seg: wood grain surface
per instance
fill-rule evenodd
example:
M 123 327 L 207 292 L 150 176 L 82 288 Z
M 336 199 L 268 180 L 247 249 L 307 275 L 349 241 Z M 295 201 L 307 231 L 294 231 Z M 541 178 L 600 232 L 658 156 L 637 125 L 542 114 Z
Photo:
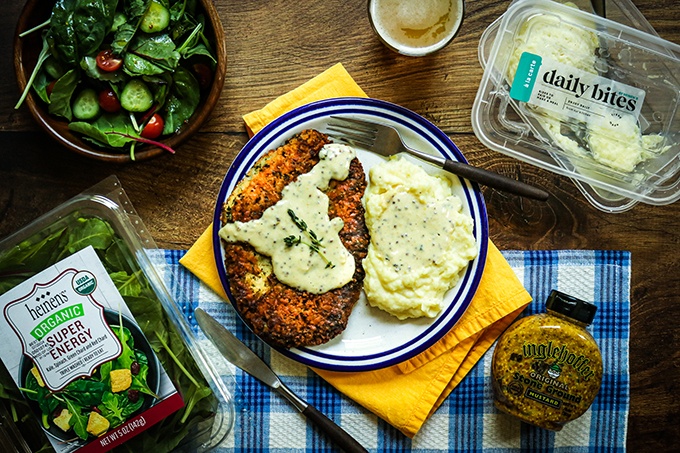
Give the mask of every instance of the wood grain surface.
M 631 401 L 627 444 L 631 452 L 676 451 L 680 441 L 680 399 L 675 392 L 680 389 L 680 204 L 656 206 L 641 204 L 622 214 L 608 214 L 593 208 L 569 179 L 520 162 L 485 148 L 473 134 L 470 120 L 472 104 L 483 72 L 478 60 L 478 43 L 483 30 L 506 10 L 509 0 L 468 0 L 462 30 L 453 43 L 439 53 L 423 58 L 402 57 L 388 50 L 373 35 L 367 17 L 365 1 L 214 0 L 227 35 L 227 79 L 221 97 L 211 117 L 199 133 L 177 149 L 177 155 L 165 155 L 151 161 L 121 165 L 94 162 L 66 151 L 39 130 L 25 109 L 13 110 L 19 95 L 11 64 L 13 34 L 22 1 L 5 2 L 0 19 L 0 68 L 0 237 L 6 236 L 39 215 L 112 174 L 118 175 L 126 192 L 160 247 L 187 249 L 210 223 L 217 191 L 232 160 L 248 139 L 241 115 L 258 108 L 340 61 L 370 96 L 399 104 L 428 118 L 452 138 L 471 163 L 544 187 L 553 195 L 547 204 L 524 199 L 483 188 L 489 215 L 491 237 L 500 249 L 619 249 L 632 251 L 630 369 Z M 680 3 L 673 0 L 633 0 L 661 37 L 680 44 Z

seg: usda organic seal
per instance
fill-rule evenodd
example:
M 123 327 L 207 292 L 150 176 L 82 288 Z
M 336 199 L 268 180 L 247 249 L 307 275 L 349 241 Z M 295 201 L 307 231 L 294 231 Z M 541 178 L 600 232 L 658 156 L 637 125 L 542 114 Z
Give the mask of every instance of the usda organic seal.
M 95 276 L 91 272 L 87 271 L 80 271 L 73 277 L 72 284 L 74 291 L 79 294 L 85 296 L 93 293 L 97 286 L 97 282 Z

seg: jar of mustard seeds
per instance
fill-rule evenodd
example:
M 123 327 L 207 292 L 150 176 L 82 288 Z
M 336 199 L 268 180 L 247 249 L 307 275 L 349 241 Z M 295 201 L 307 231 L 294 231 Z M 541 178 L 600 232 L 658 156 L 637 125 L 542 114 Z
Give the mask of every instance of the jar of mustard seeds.
M 593 321 L 597 306 L 563 293 L 553 290 L 547 299 L 546 306 L 547 312 L 526 317 L 511 325 L 498 340 L 492 359 L 492 383 L 495 407 L 530 424 L 558 432 L 566 423 L 579 417 L 590 407 L 599 390 L 603 372 L 601 354 L 598 346 L 586 327 Z

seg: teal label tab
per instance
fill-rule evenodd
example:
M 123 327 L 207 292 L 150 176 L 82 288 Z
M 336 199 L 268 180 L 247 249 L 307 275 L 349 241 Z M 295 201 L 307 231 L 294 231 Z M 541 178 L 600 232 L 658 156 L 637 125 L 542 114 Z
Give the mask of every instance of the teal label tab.
M 538 55 L 533 54 L 525 51 L 521 56 L 510 91 L 510 97 L 522 102 L 529 102 L 531 94 L 538 76 L 540 67 L 542 63 L 542 58 Z

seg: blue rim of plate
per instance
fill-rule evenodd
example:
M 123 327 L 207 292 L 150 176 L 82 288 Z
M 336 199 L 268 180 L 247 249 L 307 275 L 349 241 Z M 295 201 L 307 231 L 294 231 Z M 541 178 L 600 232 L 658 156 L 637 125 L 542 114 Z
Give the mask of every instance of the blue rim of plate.
M 369 98 L 342 97 L 319 101 L 304 105 L 280 116 L 271 122 L 250 139 L 235 158 L 227 172 L 220 188 L 214 213 L 212 237 L 214 255 L 221 284 L 230 300 L 235 307 L 224 265 L 224 255 L 219 232 L 223 204 L 233 189 L 262 154 L 281 145 L 294 134 L 306 128 L 305 124 L 335 115 L 356 115 L 369 116 L 378 121 L 397 123 L 399 127 L 407 128 L 426 141 L 444 157 L 467 163 L 462 153 L 446 134 L 425 118 L 401 106 L 385 101 Z M 488 222 L 485 202 L 477 184 L 460 178 L 465 197 L 463 202 L 467 204 L 474 222 L 473 232 L 479 247 L 478 256 L 469 265 L 456 287 L 457 291 L 439 315 L 416 336 L 390 349 L 369 354 L 348 357 L 324 352 L 323 345 L 310 348 L 306 347 L 287 349 L 274 347 L 277 351 L 290 358 L 309 366 L 334 371 L 369 371 L 398 364 L 416 356 L 434 344 L 454 326 L 467 309 L 479 285 L 485 265 L 488 246 Z

